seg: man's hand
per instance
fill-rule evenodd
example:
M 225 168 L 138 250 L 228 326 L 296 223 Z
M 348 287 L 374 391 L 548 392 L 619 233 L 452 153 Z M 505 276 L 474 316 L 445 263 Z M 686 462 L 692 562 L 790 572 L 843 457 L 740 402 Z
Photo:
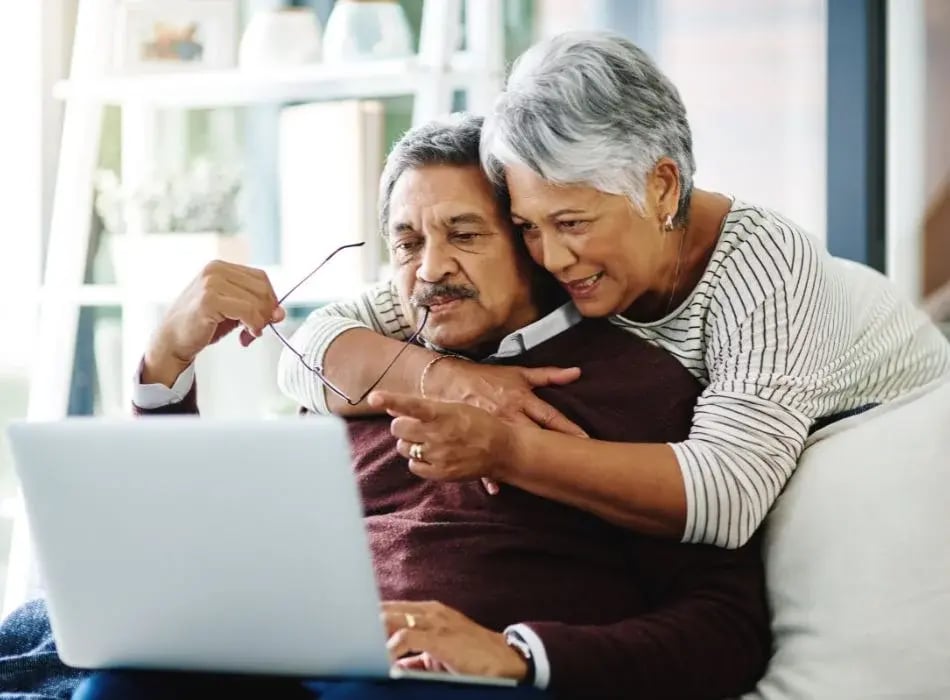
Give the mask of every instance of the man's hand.
M 580 368 L 558 368 L 554 367 L 530 368 L 479 364 L 462 360 L 446 359 L 433 365 L 425 381 L 426 395 L 448 401 L 460 401 L 485 410 L 494 415 L 517 424 L 535 424 L 544 428 L 573 435 L 586 436 L 583 430 L 568 419 L 559 411 L 535 395 L 534 389 L 545 386 L 570 384 L 580 377 Z
M 507 644 L 503 635 L 483 627 L 456 611 L 438 602 L 385 602 L 382 606 L 382 617 L 389 639 L 387 645 L 392 662 L 407 668 L 446 671 L 451 673 L 523 680 L 527 674 L 527 664 L 520 654 Z
M 277 298 L 266 274 L 262 270 L 220 261 L 208 263 L 171 306 L 153 337 L 146 352 L 142 376 L 143 384 L 160 383 L 170 387 L 182 371 L 193 362 L 200 351 L 219 340 L 239 326 L 243 328 L 240 341 L 245 347 L 262 334 L 263 330 L 268 324 L 283 320 L 285 312 L 277 303 Z
M 515 459 L 517 450 L 514 426 L 482 409 L 459 402 L 436 401 L 404 394 L 376 391 L 368 397 L 369 405 L 384 410 L 395 419 L 391 422 L 391 434 L 398 439 L 396 451 L 409 460 L 409 470 L 422 478 L 441 481 L 464 481 L 482 478 L 497 479 L 502 476 L 508 459 Z

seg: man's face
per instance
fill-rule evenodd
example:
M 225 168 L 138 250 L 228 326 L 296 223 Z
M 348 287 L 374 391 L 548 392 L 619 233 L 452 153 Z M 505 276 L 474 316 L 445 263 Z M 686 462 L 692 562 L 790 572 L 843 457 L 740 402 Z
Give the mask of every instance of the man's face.
M 409 169 L 399 177 L 392 192 L 388 235 L 396 283 L 404 309 L 409 309 L 417 324 L 421 322 L 426 307 L 430 310 L 423 334 L 430 342 L 442 348 L 475 353 L 489 351 L 504 336 L 536 320 L 537 312 L 532 301 L 527 258 L 516 250 L 509 220 L 499 208 L 488 180 L 477 166 L 456 166 L 446 165 Z

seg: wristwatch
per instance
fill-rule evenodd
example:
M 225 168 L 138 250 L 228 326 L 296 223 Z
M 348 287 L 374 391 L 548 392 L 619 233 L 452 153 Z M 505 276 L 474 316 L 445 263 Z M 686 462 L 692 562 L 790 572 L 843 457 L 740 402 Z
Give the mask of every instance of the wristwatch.
M 525 676 L 519 685 L 534 686 L 536 672 L 535 661 L 530 646 L 521 635 L 514 631 L 507 631 L 504 636 L 506 644 L 515 650 L 524 660 L 527 666 L 527 671 Z

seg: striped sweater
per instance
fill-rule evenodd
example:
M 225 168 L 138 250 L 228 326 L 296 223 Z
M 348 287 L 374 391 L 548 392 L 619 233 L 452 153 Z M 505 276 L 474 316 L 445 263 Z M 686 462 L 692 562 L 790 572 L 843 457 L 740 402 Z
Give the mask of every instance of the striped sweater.
M 725 220 L 717 245 L 697 287 L 677 309 L 656 322 L 638 323 L 617 315 L 611 319 L 616 325 L 668 351 L 694 375 L 703 386 L 688 439 L 672 444 L 686 485 L 687 515 L 683 541 L 736 547 L 748 542 L 793 471 L 811 427 L 821 418 L 871 404 L 885 403 L 950 374 L 950 346 L 931 321 L 899 295 L 886 278 L 865 266 L 833 257 L 798 227 L 769 210 L 735 201 Z M 330 305 L 313 313 L 295 334 L 293 342 L 313 363 L 322 364 L 327 348 L 341 332 L 363 326 L 392 337 L 406 339 L 410 329 L 393 284 L 385 281 L 353 301 Z M 328 411 L 323 390 L 287 351 L 281 357 L 278 380 L 281 390 L 298 403 L 319 412 Z

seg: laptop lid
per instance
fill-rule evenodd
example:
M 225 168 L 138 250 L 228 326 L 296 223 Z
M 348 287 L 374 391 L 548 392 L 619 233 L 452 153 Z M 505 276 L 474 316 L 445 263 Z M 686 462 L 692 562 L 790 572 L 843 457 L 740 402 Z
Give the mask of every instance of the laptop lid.
M 69 665 L 88 668 L 146 668 L 321 676 L 387 677 L 389 670 L 376 586 L 344 422 L 328 417 L 243 421 L 188 417 L 152 417 L 138 420 L 69 419 L 61 422 L 12 424 L 8 430 L 45 588 L 53 631 L 63 660 Z

